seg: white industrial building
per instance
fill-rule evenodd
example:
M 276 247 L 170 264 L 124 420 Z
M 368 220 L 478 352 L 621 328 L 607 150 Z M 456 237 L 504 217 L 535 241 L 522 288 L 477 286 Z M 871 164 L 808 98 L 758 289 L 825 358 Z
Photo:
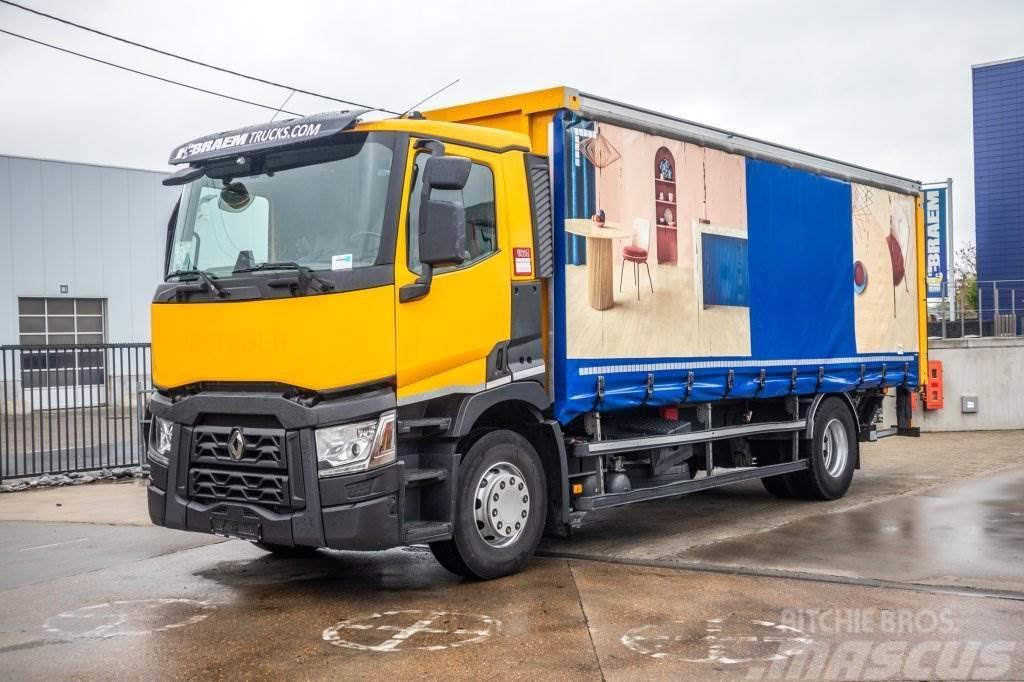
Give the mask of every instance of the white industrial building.
M 149 387 L 149 304 L 162 275 L 167 224 L 180 188 L 164 188 L 160 172 L 0 155 L 0 480 L 45 473 L 135 465 L 140 462 L 143 395 Z
M 21 344 L 42 345 L 109 342 L 148 342 L 150 338 L 149 303 L 162 274 L 167 223 L 180 189 L 161 186 L 165 174 L 160 172 L 0 155 L 0 345 Z

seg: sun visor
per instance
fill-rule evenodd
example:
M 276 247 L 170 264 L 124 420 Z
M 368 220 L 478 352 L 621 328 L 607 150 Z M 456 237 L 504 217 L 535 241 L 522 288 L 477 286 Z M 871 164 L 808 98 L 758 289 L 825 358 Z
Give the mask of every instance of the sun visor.
M 285 148 L 327 138 L 352 128 L 357 122 L 359 117 L 372 110 L 361 108 L 347 111 L 330 112 L 281 121 L 250 126 L 230 131 L 221 132 L 201 137 L 176 147 L 172 152 L 169 159 L 170 164 L 198 163 L 218 159 Z

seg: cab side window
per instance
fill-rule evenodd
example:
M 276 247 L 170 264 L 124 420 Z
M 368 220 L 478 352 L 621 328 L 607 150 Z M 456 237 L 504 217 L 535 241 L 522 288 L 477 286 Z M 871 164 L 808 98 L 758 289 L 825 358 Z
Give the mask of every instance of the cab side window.
M 498 251 L 495 203 L 494 180 L 493 171 L 487 166 L 474 161 L 464 190 L 433 190 L 431 197 L 447 201 L 461 201 L 465 209 L 466 222 L 465 259 L 460 268 L 468 267 Z M 422 268 L 418 255 L 419 215 L 423 169 L 429 154 L 418 154 L 414 160 L 412 189 L 409 203 L 408 226 L 408 266 L 411 271 L 421 274 Z M 455 268 L 439 268 L 434 272 L 444 272 Z

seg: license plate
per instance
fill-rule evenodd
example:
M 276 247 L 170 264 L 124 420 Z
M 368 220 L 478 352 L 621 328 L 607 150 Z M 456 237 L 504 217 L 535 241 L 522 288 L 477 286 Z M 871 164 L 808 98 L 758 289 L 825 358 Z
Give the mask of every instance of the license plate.
M 225 537 L 242 539 L 252 541 L 258 541 L 261 539 L 260 524 L 253 522 L 244 522 L 225 519 L 211 519 L 211 529 L 214 534 Z

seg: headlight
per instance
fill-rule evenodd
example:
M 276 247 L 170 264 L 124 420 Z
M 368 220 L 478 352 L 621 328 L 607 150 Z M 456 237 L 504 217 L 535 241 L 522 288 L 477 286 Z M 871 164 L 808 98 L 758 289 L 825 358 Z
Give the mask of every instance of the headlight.
M 149 456 L 152 461 L 167 467 L 169 460 L 169 454 L 171 450 L 173 433 L 173 423 L 157 416 L 153 416 L 150 428 L 150 443 Z
M 316 430 L 315 435 L 319 476 L 326 477 L 357 471 L 364 471 L 395 461 L 395 411 L 382 413 L 378 420 L 339 425 Z

